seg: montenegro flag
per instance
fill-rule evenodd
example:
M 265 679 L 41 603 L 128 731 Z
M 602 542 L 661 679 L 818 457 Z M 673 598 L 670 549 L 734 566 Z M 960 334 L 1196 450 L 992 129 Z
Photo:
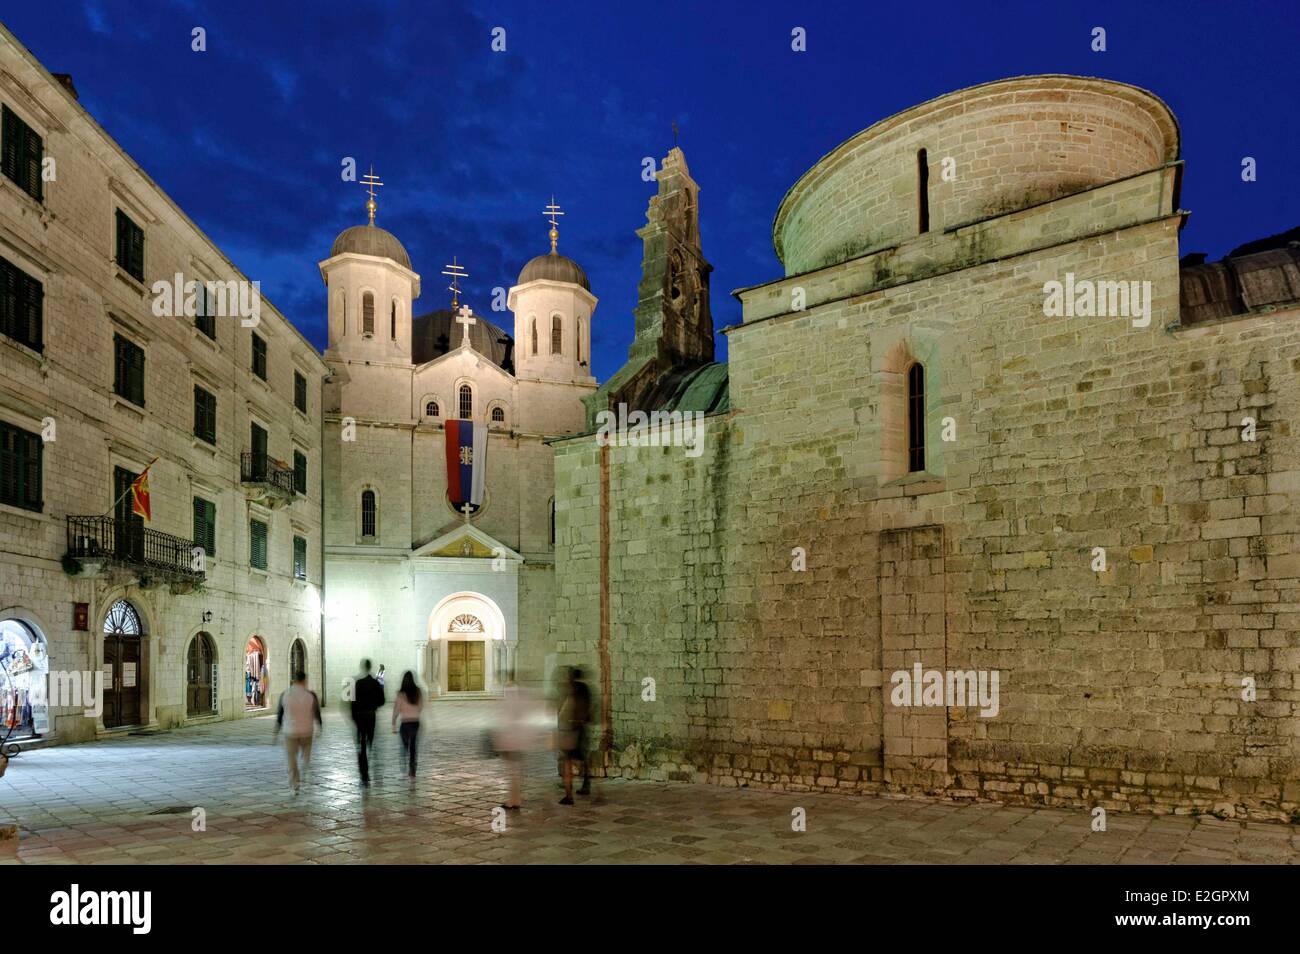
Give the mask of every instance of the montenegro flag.
M 147 521 L 151 521 L 151 511 L 150 494 L 148 480 L 148 474 L 153 462 L 151 462 L 145 469 L 132 483 L 130 488 L 132 499 L 132 513 L 141 517 Z

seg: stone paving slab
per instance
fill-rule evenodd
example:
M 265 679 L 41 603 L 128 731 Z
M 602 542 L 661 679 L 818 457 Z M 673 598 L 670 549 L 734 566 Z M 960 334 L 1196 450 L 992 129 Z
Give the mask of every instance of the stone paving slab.
M 21 826 L 17 861 L 44 864 L 342 864 L 369 863 L 706 864 L 1291 864 L 1300 859 L 1300 826 L 1199 817 L 1109 814 L 1107 833 L 1093 833 L 1089 812 L 900 798 L 761 791 L 697 784 L 596 780 L 593 795 L 570 808 L 556 804 L 561 793 L 552 756 L 542 753 L 527 759 L 524 811 L 508 814 L 506 832 L 493 831 L 493 811 L 505 794 L 501 762 L 481 755 L 480 736 L 491 725 L 495 702 L 435 703 L 422 738 L 418 779 L 408 782 L 395 735 L 380 731 L 370 791 L 360 786 L 348 723 L 337 710 L 329 714 L 301 795 L 289 792 L 284 750 L 272 742 L 273 721 L 263 717 L 28 752 L 12 762 L 0 785 L 0 819 Z M 806 810 L 807 832 L 791 831 L 791 810 Z M 190 808 L 206 810 L 206 831 L 192 831 Z

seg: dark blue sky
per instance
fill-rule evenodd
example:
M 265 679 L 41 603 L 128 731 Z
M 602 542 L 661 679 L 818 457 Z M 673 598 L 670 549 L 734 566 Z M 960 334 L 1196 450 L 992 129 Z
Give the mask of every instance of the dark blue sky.
M 384 180 L 378 222 L 404 241 L 425 284 L 417 314 L 446 304 L 440 270 L 454 253 L 468 266 L 467 300 L 486 313 L 492 287 L 511 285 L 524 261 L 547 249 L 542 209 L 553 191 L 565 209 L 560 248 L 584 266 L 601 301 L 594 320 L 594 371 L 603 381 L 622 365 L 631 337 L 646 202 L 655 186 L 640 179 L 642 157 L 664 155 L 676 119 L 691 172 L 700 184 L 704 253 L 713 263 L 713 311 L 718 328 L 739 321 L 739 306 L 728 292 L 781 274 L 770 241 L 771 220 L 786 189 L 820 156 L 872 122 L 944 92 L 1010 75 L 1061 71 L 1127 81 L 1152 90 L 1169 103 L 1181 124 L 1186 172 L 1181 204 L 1192 211 L 1181 247 L 1218 257 L 1240 243 L 1300 225 L 1297 107 L 1297 3 L 944 3 L 520 2 L 212 0 L 47 0 L 6 7 L 2 20 L 51 71 L 72 73 L 85 107 L 319 348 L 324 346 L 324 295 L 317 267 L 339 230 L 364 221 L 364 194 L 338 175 L 345 155 L 374 166 Z M 1242 183 L 1239 163 L 1247 154 L 1258 159 L 1259 181 Z M 808 53 L 789 50 L 794 26 L 808 29 Z M 1092 27 L 1107 28 L 1108 52 L 1090 51 Z M 190 30 L 207 29 L 208 52 L 190 52 Z M 491 52 L 491 30 L 506 29 L 507 52 Z

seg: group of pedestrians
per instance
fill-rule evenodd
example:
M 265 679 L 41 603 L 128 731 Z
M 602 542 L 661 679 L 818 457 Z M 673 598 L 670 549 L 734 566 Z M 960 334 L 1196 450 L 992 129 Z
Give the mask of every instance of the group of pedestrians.
M 564 695 L 558 710 L 555 747 L 558 751 L 565 792 L 560 805 L 573 805 L 573 762 L 581 762 L 583 778 L 578 795 L 590 795 L 591 789 L 586 753 L 587 727 L 591 720 L 591 696 L 580 669 L 573 667 L 564 673 Z M 276 734 L 284 732 L 291 791 L 296 795 L 300 792 L 301 778 L 310 763 L 314 737 L 323 727 L 318 695 L 307 688 L 305 672 L 293 672 L 290 687 L 282 693 L 277 711 Z M 523 756 L 537 747 L 529 730 L 529 708 L 526 698 L 512 680 L 504 692 L 504 724 L 495 737 L 494 747 L 507 766 L 509 793 L 502 807 L 518 811 L 522 801 Z M 378 712 L 386 703 L 384 666 L 372 676 L 370 659 L 361 661 L 362 673 L 351 682 L 349 696 L 362 789 L 368 789 Z M 412 672 L 405 671 L 393 703 L 391 719 L 392 732 L 398 734 L 410 782 L 416 779 L 418 746 L 424 698 Z

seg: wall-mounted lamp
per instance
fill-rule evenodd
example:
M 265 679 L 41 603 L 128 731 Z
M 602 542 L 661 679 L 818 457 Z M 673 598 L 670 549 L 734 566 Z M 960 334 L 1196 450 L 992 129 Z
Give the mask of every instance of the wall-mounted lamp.
M 206 624 L 212 621 L 213 615 L 212 611 L 205 611 L 202 615 L 202 622 Z

